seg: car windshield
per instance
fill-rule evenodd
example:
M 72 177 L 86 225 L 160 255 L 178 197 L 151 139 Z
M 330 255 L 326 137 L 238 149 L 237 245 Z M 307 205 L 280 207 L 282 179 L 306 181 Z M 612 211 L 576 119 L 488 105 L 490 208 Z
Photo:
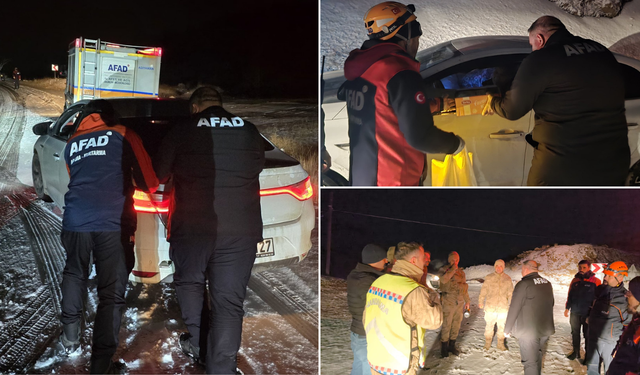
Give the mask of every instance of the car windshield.
M 416 58 L 420 63 L 420 71 L 424 71 L 426 69 L 433 66 L 452 58 L 463 54 L 455 48 L 451 42 L 445 42 L 440 44 L 433 46 L 418 52 Z

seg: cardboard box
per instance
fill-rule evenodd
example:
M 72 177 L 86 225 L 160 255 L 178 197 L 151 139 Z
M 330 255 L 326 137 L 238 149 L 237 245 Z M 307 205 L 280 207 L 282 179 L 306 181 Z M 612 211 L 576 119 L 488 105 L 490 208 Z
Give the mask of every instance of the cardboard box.
M 480 95 L 478 96 L 472 96 L 455 98 L 456 108 L 456 115 L 459 116 L 477 115 L 481 115 L 484 108 L 487 102 L 487 95 Z

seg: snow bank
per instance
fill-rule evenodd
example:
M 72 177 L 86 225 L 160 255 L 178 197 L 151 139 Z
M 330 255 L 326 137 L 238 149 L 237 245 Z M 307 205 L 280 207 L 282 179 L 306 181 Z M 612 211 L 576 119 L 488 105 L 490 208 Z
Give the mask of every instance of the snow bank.
M 611 19 L 605 18 L 577 17 L 567 13 L 548 0 L 511 1 L 499 0 L 485 0 L 481 1 L 455 0 L 440 1 L 414 0 L 406 3 L 415 3 L 417 17 L 422 27 L 423 35 L 420 40 L 420 50 L 453 39 L 472 36 L 493 35 L 527 35 L 527 28 L 541 15 L 552 15 L 562 20 L 570 32 L 583 37 L 596 40 L 608 47 L 624 38 L 640 32 L 640 23 L 635 19 L 640 17 L 640 2 L 627 2 L 618 16 Z M 358 48 L 366 38 L 362 17 L 369 8 L 381 1 L 373 0 L 353 0 L 345 2 L 341 0 L 321 0 L 321 55 L 326 56 L 325 71 L 341 70 L 345 60 L 351 50 Z

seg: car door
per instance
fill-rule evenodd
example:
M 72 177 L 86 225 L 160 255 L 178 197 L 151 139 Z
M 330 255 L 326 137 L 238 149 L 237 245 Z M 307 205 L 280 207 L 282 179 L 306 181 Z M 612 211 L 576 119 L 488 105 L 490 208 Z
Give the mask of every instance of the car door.
M 44 143 L 40 157 L 42 168 L 43 179 L 47 188 L 47 192 L 59 207 L 64 208 L 64 195 L 68 189 L 69 177 L 64 158 L 64 150 L 67 141 L 75 128 L 75 123 L 79 116 L 83 105 L 77 105 L 69 108 L 59 117 L 54 126 L 50 135 Z
M 464 139 L 467 150 L 471 155 L 475 176 L 479 186 L 519 186 L 525 184 L 528 171 L 526 167 L 527 148 L 531 148 L 525 140 L 525 135 L 531 131 L 533 126 L 533 110 L 516 121 L 507 120 L 497 115 L 483 116 L 479 113 L 463 115 L 465 105 L 469 113 L 469 102 L 484 100 L 489 92 L 495 94 L 507 90 L 493 83 L 492 76 L 497 67 L 510 66 L 514 76 L 517 67 L 525 55 L 516 54 L 509 55 L 486 57 L 464 62 L 425 78 L 426 86 L 434 88 L 434 92 L 441 92 L 451 98 L 457 98 L 455 110 L 438 113 L 433 116 L 436 127 L 447 132 L 452 132 Z M 443 161 L 446 154 L 427 154 L 427 174 L 423 184 L 431 185 L 434 160 Z

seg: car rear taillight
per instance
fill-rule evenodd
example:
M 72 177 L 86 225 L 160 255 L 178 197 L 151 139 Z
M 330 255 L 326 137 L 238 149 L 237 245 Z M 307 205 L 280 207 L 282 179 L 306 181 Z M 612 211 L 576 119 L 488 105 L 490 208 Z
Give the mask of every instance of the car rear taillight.
M 134 200 L 134 209 L 138 212 L 161 213 L 167 213 L 169 210 L 170 197 L 159 193 L 149 194 L 137 189 L 136 189 L 133 196 Z
M 313 197 L 313 188 L 310 182 L 310 177 L 307 177 L 306 179 L 295 184 L 287 186 L 267 189 L 260 190 L 260 196 L 266 196 L 282 194 L 288 194 L 292 196 L 301 201 L 307 200 Z
M 158 272 L 148 272 L 133 270 L 132 272 L 134 276 L 136 276 L 142 278 L 151 278 L 158 274 Z

